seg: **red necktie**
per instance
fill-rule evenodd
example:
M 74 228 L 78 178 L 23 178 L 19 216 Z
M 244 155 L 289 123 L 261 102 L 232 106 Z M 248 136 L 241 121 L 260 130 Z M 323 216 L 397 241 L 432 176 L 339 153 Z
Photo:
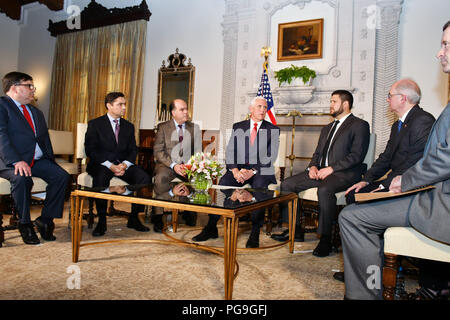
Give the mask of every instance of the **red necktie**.
M 256 123 L 254 123 L 254 125 L 253 129 L 251 133 L 250 139 L 251 145 L 253 145 L 257 135 L 257 128 L 258 124 Z
M 33 131 L 35 134 L 35 129 L 30 115 L 25 105 L 21 105 L 22 110 L 25 117 Z M 34 163 L 34 154 L 33 157 L 32 161 L 30 165 L 30 167 L 32 167 Z

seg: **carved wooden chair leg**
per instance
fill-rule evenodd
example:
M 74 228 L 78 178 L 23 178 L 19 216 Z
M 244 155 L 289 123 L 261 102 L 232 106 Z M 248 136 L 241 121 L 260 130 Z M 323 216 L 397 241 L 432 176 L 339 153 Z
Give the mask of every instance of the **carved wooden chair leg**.
M 386 300 L 394 300 L 394 291 L 396 284 L 397 271 L 398 269 L 397 255 L 386 253 L 384 255 L 383 278 L 382 283 L 383 281 L 383 298 Z
M 0 212 L 0 248 L 1 248 L 4 241 L 4 236 L 3 219 L 3 212 Z
M 88 228 L 91 229 L 93 228 L 94 221 L 95 219 L 93 211 L 94 200 L 91 198 L 89 198 L 88 203 L 88 214 L 86 218 L 88 224 Z
M 270 208 L 266 208 L 265 212 L 264 221 L 266 232 L 267 235 L 270 235 L 272 231 L 272 219 L 273 209 L 272 207 Z

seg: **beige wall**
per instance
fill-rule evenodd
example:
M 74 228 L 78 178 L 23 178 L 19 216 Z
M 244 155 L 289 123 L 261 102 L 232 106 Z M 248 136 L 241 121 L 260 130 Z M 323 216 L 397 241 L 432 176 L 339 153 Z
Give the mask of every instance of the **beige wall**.
M 19 44 L 20 28 L 17 23 L 12 22 L 5 14 L 0 14 L 0 40 L 2 41 L 2 45 L 0 47 L 0 80 L 8 72 L 16 70 L 18 67 L 18 58 Z M 3 90 L 0 86 L 0 94 L 3 95 Z

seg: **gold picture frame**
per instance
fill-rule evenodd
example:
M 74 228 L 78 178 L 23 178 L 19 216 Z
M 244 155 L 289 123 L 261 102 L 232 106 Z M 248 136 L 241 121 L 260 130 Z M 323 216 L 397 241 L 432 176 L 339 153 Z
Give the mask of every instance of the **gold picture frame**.
M 277 60 L 280 61 L 301 60 L 308 59 L 317 59 L 322 58 L 323 38 L 323 25 L 324 19 L 315 19 L 309 20 L 278 24 L 278 49 Z

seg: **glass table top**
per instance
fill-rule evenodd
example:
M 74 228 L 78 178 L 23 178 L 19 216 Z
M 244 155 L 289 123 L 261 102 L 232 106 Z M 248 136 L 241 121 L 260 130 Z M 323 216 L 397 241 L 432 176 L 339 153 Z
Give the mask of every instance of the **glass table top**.
M 190 183 L 184 182 L 171 182 L 166 184 L 157 186 L 153 184 L 149 185 L 136 185 L 114 186 L 107 188 L 97 188 L 79 187 L 81 191 L 95 192 L 130 197 L 167 201 L 172 202 L 206 206 L 225 209 L 233 209 L 240 208 L 286 195 L 291 194 L 286 192 L 274 191 L 266 189 L 257 189 L 216 185 L 206 191 L 195 190 Z

